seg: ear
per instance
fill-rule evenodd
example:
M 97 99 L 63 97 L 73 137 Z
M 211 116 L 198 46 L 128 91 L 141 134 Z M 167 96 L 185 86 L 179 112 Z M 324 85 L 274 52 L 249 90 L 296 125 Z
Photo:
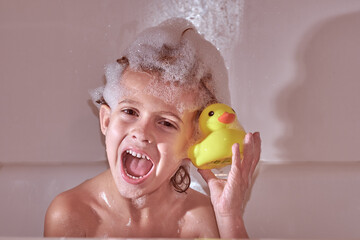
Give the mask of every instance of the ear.
M 111 112 L 111 111 L 110 107 L 104 104 L 102 104 L 99 111 L 100 124 L 101 132 L 105 135 L 110 122 Z

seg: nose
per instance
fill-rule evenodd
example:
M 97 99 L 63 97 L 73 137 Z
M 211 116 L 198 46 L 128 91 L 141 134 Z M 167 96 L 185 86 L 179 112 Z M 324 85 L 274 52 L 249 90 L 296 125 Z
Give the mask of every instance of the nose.
M 131 138 L 135 141 L 137 141 L 143 143 L 152 143 L 153 141 L 153 139 L 151 127 L 149 121 L 145 120 L 137 122 L 131 132 Z
M 131 138 L 135 141 L 141 142 L 144 143 L 152 143 L 153 141 L 149 136 L 148 134 L 147 134 L 143 131 L 139 129 L 135 129 L 131 134 Z

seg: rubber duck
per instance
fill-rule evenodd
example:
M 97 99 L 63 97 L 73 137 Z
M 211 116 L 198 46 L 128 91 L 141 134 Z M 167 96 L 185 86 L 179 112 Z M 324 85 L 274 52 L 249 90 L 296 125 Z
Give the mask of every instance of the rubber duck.
M 246 134 L 243 128 L 237 119 L 235 112 L 230 106 L 220 103 L 216 103 L 210 105 L 203 110 L 199 118 L 199 125 L 202 136 L 200 141 L 199 141 L 189 148 L 188 152 L 188 156 L 196 167 L 202 169 L 221 168 L 232 163 L 232 145 L 235 143 L 239 143 L 240 152 L 242 153 L 243 147 L 243 140 Z

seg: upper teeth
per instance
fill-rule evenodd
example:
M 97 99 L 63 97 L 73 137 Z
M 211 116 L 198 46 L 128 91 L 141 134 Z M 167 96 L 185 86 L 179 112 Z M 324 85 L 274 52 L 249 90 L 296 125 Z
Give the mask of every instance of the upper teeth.
M 130 154 L 135 157 L 140 158 L 141 158 L 145 159 L 150 160 L 150 158 L 148 156 L 140 154 L 141 153 L 137 153 L 131 150 L 126 150 L 126 153 Z

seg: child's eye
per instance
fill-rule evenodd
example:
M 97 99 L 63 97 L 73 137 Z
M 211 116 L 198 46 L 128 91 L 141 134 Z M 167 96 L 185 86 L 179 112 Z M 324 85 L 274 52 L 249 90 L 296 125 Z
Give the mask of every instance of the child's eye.
M 158 123 L 168 128 L 178 129 L 176 125 L 168 121 L 161 121 Z
M 129 115 L 139 116 L 138 112 L 136 110 L 132 109 L 126 109 L 128 108 L 124 109 L 123 108 L 122 112 Z

